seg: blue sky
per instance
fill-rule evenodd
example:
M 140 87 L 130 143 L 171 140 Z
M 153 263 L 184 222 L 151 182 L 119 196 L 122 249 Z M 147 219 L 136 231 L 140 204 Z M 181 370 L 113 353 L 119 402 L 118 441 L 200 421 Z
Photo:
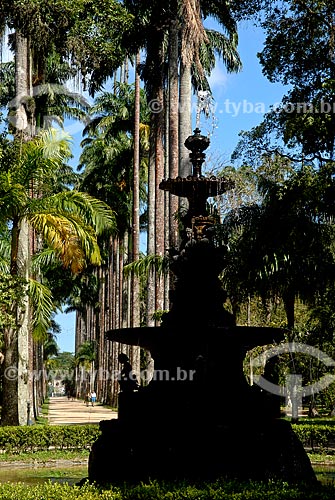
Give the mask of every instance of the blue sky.
M 210 82 L 214 98 L 215 120 L 214 119 L 216 129 L 212 130 L 213 120 L 202 117 L 200 123 L 203 133 L 214 132 L 211 136 L 211 144 L 207 152 L 207 157 L 213 157 L 229 165 L 231 154 L 238 141 L 238 135 L 241 130 L 248 130 L 262 120 L 263 112 L 268 110 L 270 106 L 280 101 L 284 92 L 282 85 L 269 83 L 264 77 L 256 53 L 262 50 L 264 36 L 261 30 L 254 27 L 251 22 L 245 22 L 240 25 L 239 32 L 239 51 L 243 66 L 242 71 L 236 74 L 227 74 L 222 62 L 219 60 L 210 78 Z M 74 352 L 75 314 L 58 314 L 56 320 L 61 326 L 62 332 L 57 339 L 61 351 L 67 351 Z M 73 162 L 75 164 L 80 152 L 79 145 L 81 138 L 81 128 L 76 124 L 72 124 L 68 128 L 74 139 L 74 147 L 73 151 L 75 155 Z M 212 23 L 206 26 L 216 28 Z M 195 124 L 195 111 L 194 113 L 194 126 Z
M 270 83 L 262 73 L 262 69 L 256 54 L 263 49 L 264 35 L 261 29 L 257 28 L 249 21 L 241 23 L 239 27 L 239 42 L 238 49 L 242 63 L 242 69 L 239 73 L 227 74 L 222 62 L 219 61 L 210 78 L 210 82 L 214 98 L 216 123 L 216 128 L 211 139 L 210 151 L 215 155 L 223 158 L 226 162 L 230 163 L 230 157 L 239 139 L 238 135 L 241 130 L 248 130 L 262 121 L 263 114 L 273 105 L 280 102 L 285 90 L 282 85 Z

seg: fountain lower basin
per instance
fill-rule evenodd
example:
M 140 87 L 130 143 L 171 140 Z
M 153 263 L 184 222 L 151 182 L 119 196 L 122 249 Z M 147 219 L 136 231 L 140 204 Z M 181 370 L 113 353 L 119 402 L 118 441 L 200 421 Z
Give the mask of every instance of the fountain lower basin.
M 306 452 L 288 422 L 280 419 L 280 402 L 279 398 L 248 384 L 243 374 L 243 360 L 247 351 L 258 345 L 271 344 L 280 340 L 284 334 L 280 328 L 236 327 L 209 328 L 192 336 L 192 342 L 185 340 L 185 331 L 161 327 L 112 330 L 107 335 L 110 340 L 143 347 L 151 352 L 155 362 L 155 373 L 150 383 L 136 392 L 119 394 L 119 419 L 100 422 L 102 435 L 93 446 L 89 462 L 89 480 L 101 483 L 123 480 L 174 479 L 213 479 L 224 476 L 234 478 L 262 480 L 277 479 L 288 481 L 316 481 L 315 475 Z

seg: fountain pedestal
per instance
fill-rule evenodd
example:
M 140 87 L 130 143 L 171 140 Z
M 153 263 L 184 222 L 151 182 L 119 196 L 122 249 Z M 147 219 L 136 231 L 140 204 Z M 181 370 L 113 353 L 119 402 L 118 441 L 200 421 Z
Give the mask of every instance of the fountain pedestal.
M 93 444 L 89 462 L 89 479 L 101 483 L 129 480 L 142 481 L 155 478 L 164 479 L 204 479 L 213 480 L 218 477 L 262 480 L 277 479 L 288 481 L 315 481 L 314 472 L 302 445 L 294 433 L 289 422 L 281 420 L 278 398 L 260 390 L 257 386 L 249 386 L 244 377 L 242 365 L 246 351 L 257 345 L 277 342 L 283 334 L 280 330 L 269 328 L 237 327 L 221 327 L 202 330 L 200 335 L 195 332 L 191 343 L 181 341 L 185 336 L 185 330 L 158 327 L 117 330 L 109 332 L 109 338 L 115 341 L 137 345 L 150 349 L 155 360 L 154 379 L 140 391 L 127 394 L 120 393 L 120 411 L 118 419 L 100 422 L 102 436 Z
M 206 199 L 221 193 L 230 187 L 226 180 L 202 177 L 201 167 L 208 142 L 198 130 L 185 142 L 191 151 L 193 175 L 186 179 L 168 179 L 159 186 L 175 195 L 188 197 L 189 209 L 184 219 L 184 231 L 179 252 L 171 258 L 171 270 L 175 276 L 170 311 L 164 316 L 160 327 L 111 330 L 106 335 L 111 341 L 140 346 L 150 351 L 155 363 L 154 377 L 148 385 L 135 392 L 120 393 L 119 419 L 100 422 L 102 434 L 92 447 L 89 462 L 89 480 L 101 483 L 130 480 L 190 478 L 195 479 L 214 479 L 220 476 L 264 480 L 272 478 L 290 481 L 316 481 L 315 476 L 307 455 L 288 422 L 280 419 L 280 403 L 279 398 L 248 384 L 243 373 L 243 361 L 247 351 L 256 346 L 276 343 L 283 339 L 283 330 L 272 328 L 240 327 L 235 325 L 232 315 L 224 309 L 225 295 L 218 276 L 224 267 L 224 251 L 215 246 L 213 235 L 213 218 L 206 213 Z

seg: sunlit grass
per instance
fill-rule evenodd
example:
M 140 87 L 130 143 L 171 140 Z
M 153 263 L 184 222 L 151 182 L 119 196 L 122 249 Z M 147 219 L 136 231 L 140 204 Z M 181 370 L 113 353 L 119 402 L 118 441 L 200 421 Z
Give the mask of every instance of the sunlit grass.
M 43 451 L 29 452 L 17 454 L 13 454 L 5 453 L 0 454 L 0 462 L 11 462 L 40 463 L 44 463 L 57 460 L 66 460 L 75 462 L 79 462 L 87 461 L 89 454 L 89 450 L 52 450 L 48 451 Z

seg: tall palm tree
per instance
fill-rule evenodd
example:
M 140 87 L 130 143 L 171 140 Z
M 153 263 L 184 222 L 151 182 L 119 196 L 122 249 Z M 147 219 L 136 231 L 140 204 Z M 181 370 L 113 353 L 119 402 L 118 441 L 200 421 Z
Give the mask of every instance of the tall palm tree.
M 114 215 L 108 206 L 86 194 L 74 190 L 53 194 L 53 185 L 63 162 L 71 155 L 68 137 L 52 130 L 44 130 L 33 140 L 23 143 L 17 149 L 15 161 L 9 166 L 5 165 L 0 171 L 1 186 L 0 195 L 0 220 L 10 228 L 11 247 L 10 272 L 12 276 L 22 278 L 23 297 L 27 303 L 29 294 L 38 306 L 33 309 L 31 321 L 34 327 L 35 335 L 42 336 L 48 327 L 51 314 L 54 308 L 50 294 L 44 285 L 38 281 L 29 279 L 30 273 L 29 255 L 20 252 L 20 240 L 23 228 L 32 227 L 36 233 L 47 246 L 44 252 L 47 260 L 52 256 L 58 259 L 75 274 L 83 270 L 88 262 L 97 265 L 101 263 L 101 257 L 96 235 L 114 228 Z M 16 425 L 25 423 L 26 413 L 26 402 L 19 401 L 17 380 L 6 376 L 4 380 L 2 425 Z M 5 370 L 17 367 L 21 355 L 19 342 L 22 327 L 27 326 L 19 323 L 14 327 L 5 329 Z M 11 304 L 19 319 L 25 312 L 18 301 Z M 28 366 L 20 366 L 23 383 L 28 384 Z
M 148 112 L 144 93 L 140 88 L 139 75 L 135 86 L 118 82 L 114 82 L 114 93 L 105 92 L 98 96 L 91 109 L 92 120 L 84 132 L 86 136 L 82 142 L 83 149 L 79 168 L 86 167 L 81 177 L 81 188 L 109 203 L 117 212 L 116 220 L 119 233 L 105 245 L 106 263 L 97 275 L 100 290 L 99 308 L 94 310 L 91 306 L 78 316 L 78 325 L 77 338 L 79 344 L 83 340 L 82 331 L 84 326 L 88 338 L 94 338 L 97 343 L 97 359 L 96 366 L 99 373 L 109 369 L 112 362 L 112 370 L 118 368 L 117 360 L 118 346 L 112 346 L 111 359 L 115 355 L 116 361 L 108 360 L 106 356 L 108 349 L 104 333 L 110 328 L 117 328 L 121 326 L 139 325 L 139 297 L 137 276 L 127 277 L 123 274 L 123 267 L 136 257 L 139 245 L 139 210 L 146 197 L 144 181 L 146 177 L 148 140 Z M 114 395 L 107 396 L 108 391 L 106 382 L 98 379 L 97 386 L 98 397 L 104 400 Z M 130 354 L 134 367 L 139 364 L 140 357 L 134 350 Z
M 212 69 L 215 61 L 215 54 L 221 53 L 228 71 L 236 71 L 241 67 L 236 48 L 237 44 L 236 24 L 226 4 L 219 6 L 219 1 L 203 2 L 196 0 L 171 0 L 163 5 L 159 2 L 130 0 L 124 3 L 138 19 L 133 36 L 139 46 L 144 48 L 146 56 L 141 73 L 152 110 L 148 194 L 148 244 L 147 253 L 163 256 L 167 248 L 178 245 L 175 213 L 177 209 L 176 197 L 171 196 L 168 204 L 164 203 L 164 197 L 158 186 L 163 177 L 188 176 L 191 169 L 188 154 L 184 145 L 185 140 L 191 132 L 191 81 L 197 90 L 209 85 L 206 79 Z M 147 323 L 152 324 L 151 317 L 155 309 L 168 307 L 167 302 L 163 307 L 160 293 L 162 286 L 157 286 L 158 280 L 150 274 L 148 284 Z M 225 34 L 220 34 L 220 38 L 213 33 L 208 34 L 203 25 L 203 16 L 212 15 L 222 24 Z M 168 230 L 162 230 L 169 220 Z M 164 121 L 164 110 L 169 118 Z

